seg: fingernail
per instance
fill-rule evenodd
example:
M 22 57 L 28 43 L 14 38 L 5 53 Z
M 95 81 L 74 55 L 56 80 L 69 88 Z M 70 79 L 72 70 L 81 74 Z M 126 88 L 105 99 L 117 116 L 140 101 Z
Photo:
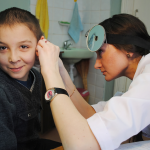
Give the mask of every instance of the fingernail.
M 44 42 L 47 43 L 47 41 Z

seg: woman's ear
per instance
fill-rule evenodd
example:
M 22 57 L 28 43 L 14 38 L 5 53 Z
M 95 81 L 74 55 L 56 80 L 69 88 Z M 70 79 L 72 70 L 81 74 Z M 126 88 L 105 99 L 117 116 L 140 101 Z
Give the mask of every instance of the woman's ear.
M 134 53 L 129 52 L 131 58 L 132 57 L 134 56 Z
M 37 60 L 38 59 L 38 55 L 39 57 L 37 47 L 36 49 L 36 53 L 35 51 L 36 55 Z M 40 40 L 44 39 L 44 36 L 41 36 Z M 39 41 L 38 40 L 38 42 L 39 42 Z M 38 43 L 37 42 L 37 44 L 38 44 Z
M 127 51 L 127 55 L 126 53 L 127 58 L 133 58 L 134 53 L 128 52 Z

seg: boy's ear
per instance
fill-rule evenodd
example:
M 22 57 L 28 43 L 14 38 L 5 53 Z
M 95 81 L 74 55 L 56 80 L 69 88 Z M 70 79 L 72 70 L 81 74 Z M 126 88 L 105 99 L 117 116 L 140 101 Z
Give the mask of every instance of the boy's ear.
M 34 66 L 39 65 L 40 65 L 38 54 L 38 51 L 36 49 L 35 60 Z
M 39 56 L 38 54 L 38 50 L 35 51 L 36 54 L 37 60 Z
M 41 38 L 41 40 L 44 39 L 44 36 L 41 36 L 40 40 Z

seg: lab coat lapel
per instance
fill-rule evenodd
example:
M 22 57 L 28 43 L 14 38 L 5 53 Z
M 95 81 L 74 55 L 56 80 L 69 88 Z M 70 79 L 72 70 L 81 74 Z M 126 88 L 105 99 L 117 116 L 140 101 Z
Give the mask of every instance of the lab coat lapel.
M 150 54 L 146 54 L 148 55 L 143 56 L 139 62 L 139 63 L 137 67 L 137 69 L 134 76 L 133 80 L 140 74 L 142 73 L 146 65 L 146 64 L 150 64 Z

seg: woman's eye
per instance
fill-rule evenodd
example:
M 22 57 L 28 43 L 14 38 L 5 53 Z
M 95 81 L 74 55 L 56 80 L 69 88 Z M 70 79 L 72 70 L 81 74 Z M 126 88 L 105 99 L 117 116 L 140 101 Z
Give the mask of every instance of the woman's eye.
M 101 57 L 103 51 L 102 50 L 98 50 L 98 56 Z
M 0 46 L 0 50 L 2 51 L 6 49 L 8 49 L 4 46 Z
M 102 51 L 103 50 L 99 50 L 99 55 L 101 55 Z
M 21 48 L 24 49 L 28 48 L 28 46 L 22 45 Z

